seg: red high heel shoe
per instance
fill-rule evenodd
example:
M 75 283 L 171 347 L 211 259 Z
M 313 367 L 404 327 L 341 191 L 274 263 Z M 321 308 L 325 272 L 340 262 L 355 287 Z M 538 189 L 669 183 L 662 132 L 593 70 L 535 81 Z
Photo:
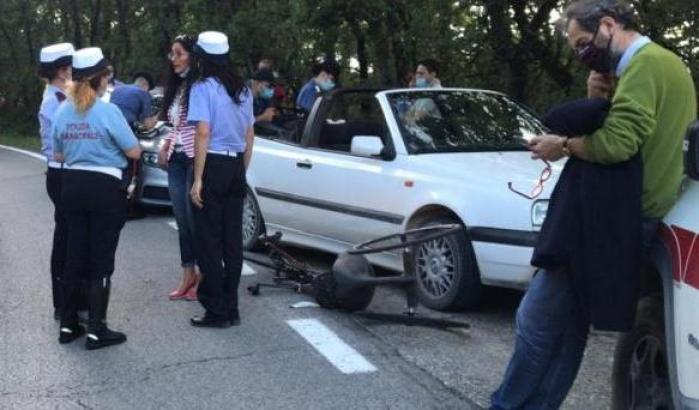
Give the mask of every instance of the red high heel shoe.
M 168 296 L 170 300 L 175 300 L 186 299 L 187 295 L 191 290 L 191 289 L 196 287 L 197 281 L 196 277 L 191 283 L 184 287 L 181 287 L 170 292 Z
M 190 302 L 195 302 L 198 300 L 197 295 L 197 286 L 199 283 L 199 281 L 197 281 L 194 286 L 191 287 L 184 296 L 184 300 L 186 300 Z

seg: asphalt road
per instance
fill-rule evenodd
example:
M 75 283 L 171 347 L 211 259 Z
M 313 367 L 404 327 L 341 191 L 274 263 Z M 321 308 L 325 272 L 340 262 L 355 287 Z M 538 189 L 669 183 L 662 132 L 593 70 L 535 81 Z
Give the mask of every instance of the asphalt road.
M 271 278 L 269 270 L 250 264 L 255 273 L 244 277 L 241 284 L 241 327 L 221 330 L 195 329 L 188 324 L 189 317 L 202 312 L 197 302 L 167 301 L 167 295 L 179 278 L 177 239 L 170 214 L 160 211 L 126 224 L 118 247 L 109 325 L 128 334 L 127 344 L 92 352 L 85 351 L 81 339 L 68 346 L 57 344 L 58 326 L 50 316 L 49 258 L 52 227 L 52 207 L 45 192 L 44 164 L 35 159 L 0 149 L 0 409 L 148 409 L 152 408 L 319 409 L 469 409 L 487 406 L 489 393 L 498 385 L 513 344 L 513 316 L 521 295 L 515 291 L 489 290 L 482 307 L 476 312 L 448 315 L 422 310 L 427 316 L 448 317 L 470 322 L 469 331 L 447 331 L 383 324 L 321 308 L 289 308 L 294 304 L 312 299 L 289 291 L 263 290 L 259 297 L 249 296 L 244 287 Z M 570 409 L 607 409 L 614 335 L 593 333 L 580 375 L 564 407 Z M 378 292 L 370 309 L 399 313 L 405 304 L 395 289 Z M 333 256 L 292 248 L 293 254 L 322 268 L 332 263 Z

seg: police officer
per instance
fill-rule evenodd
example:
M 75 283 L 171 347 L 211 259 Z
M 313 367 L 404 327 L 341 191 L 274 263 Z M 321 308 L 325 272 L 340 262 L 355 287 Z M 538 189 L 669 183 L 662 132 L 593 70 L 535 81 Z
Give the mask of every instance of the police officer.
M 107 87 L 109 74 L 101 49 L 95 47 L 78 50 L 73 56 L 73 83 L 69 91 L 71 98 L 58 109 L 51 132 L 54 144 L 54 156 L 56 160 L 65 162 L 69 167 L 64 173 L 61 199 L 68 225 L 68 256 L 62 284 L 63 297 L 59 343 L 69 343 L 84 333 L 84 329 L 78 324 L 76 300 L 76 295 L 83 271 L 88 284 L 88 309 L 89 315 L 86 348 L 91 350 L 125 342 L 127 337 L 122 333 L 110 331 L 105 322 L 110 290 L 110 278 L 114 270 L 114 258 L 120 232 L 126 220 L 126 195 L 123 171 L 127 164 L 127 157 L 133 159 L 139 158 L 141 153 L 137 140 L 117 106 L 100 100 Z
M 69 43 L 52 44 L 41 49 L 40 56 L 39 76 L 43 78 L 47 83 L 38 115 L 41 140 L 41 153 L 47 158 L 46 188 L 49 196 L 54 205 L 54 218 L 55 224 L 50 262 L 54 313 L 54 319 L 59 320 L 60 304 L 60 280 L 65 266 L 67 239 L 67 227 L 60 201 L 61 183 L 64 164 L 54 161 L 53 145 L 50 133 L 54 115 L 58 107 L 66 98 L 66 90 L 71 80 L 71 70 L 74 47 Z
M 252 153 L 254 121 L 252 95 L 230 62 L 228 39 L 222 32 L 204 32 L 199 35 L 194 50 L 201 77 L 191 88 L 187 120 L 196 123 L 195 141 L 194 180 L 190 194 L 195 207 L 194 216 L 198 250 L 198 259 L 202 274 L 197 297 L 205 309 L 205 315 L 191 319 L 191 325 L 201 327 L 226 327 L 239 324 L 238 299 L 238 288 L 242 266 L 242 221 L 243 199 L 246 191 L 245 172 Z

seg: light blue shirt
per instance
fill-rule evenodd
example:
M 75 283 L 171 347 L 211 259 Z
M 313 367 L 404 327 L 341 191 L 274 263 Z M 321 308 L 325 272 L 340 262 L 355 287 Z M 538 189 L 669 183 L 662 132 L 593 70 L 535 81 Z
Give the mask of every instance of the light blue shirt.
M 246 134 L 248 129 L 254 126 L 255 119 L 253 113 L 253 98 L 252 93 L 247 87 L 240 95 L 241 104 L 236 104 L 228 94 L 224 86 L 219 83 L 217 79 L 210 77 L 194 84 L 191 89 L 189 99 L 187 121 L 192 123 L 205 122 L 209 124 L 211 137 L 209 143 L 208 150 L 223 151 L 244 152 L 246 148 Z
M 53 141 L 51 135 L 51 130 L 54 116 L 58 108 L 62 101 L 58 98 L 60 94 L 65 100 L 65 92 L 53 85 L 49 84 L 44 91 L 42 101 L 38 115 L 40 128 L 41 146 L 41 154 L 45 156 L 48 161 L 54 161 L 53 152 Z
M 110 103 L 97 99 L 93 106 L 85 113 L 81 114 L 77 112 L 73 103 L 68 101 L 60 106 L 56 113 L 51 133 L 56 153 L 63 153 L 65 163 L 69 166 L 77 165 L 88 166 L 116 167 L 122 169 L 126 168 L 127 162 L 124 152 L 132 149 L 138 145 L 138 141 L 134 135 L 118 107 Z
M 619 78 L 623 73 L 630 63 L 634 55 L 643 47 L 651 42 L 650 38 L 646 36 L 641 36 L 634 41 L 625 51 L 622 56 L 616 68 L 616 77 Z
M 137 86 L 133 85 L 122 85 L 116 86 L 111 95 L 109 102 L 116 105 L 122 112 L 128 123 L 132 125 L 137 121 L 142 121 L 151 116 L 152 97 L 148 92 Z
M 304 85 L 300 91 L 297 98 L 296 102 L 296 106 L 307 111 L 310 112 L 317 97 L 318 93 L 318 89 L 314 79 L 312 79 Z

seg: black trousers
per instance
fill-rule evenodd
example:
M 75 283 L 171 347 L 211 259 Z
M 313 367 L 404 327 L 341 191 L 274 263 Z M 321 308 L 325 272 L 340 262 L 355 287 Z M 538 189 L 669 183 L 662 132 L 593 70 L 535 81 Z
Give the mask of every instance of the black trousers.
M 77 296 L 82 279 L 91 283 L 99 281 L 107 283 L 114 270 L 114 260 L 120 232 L 126 221 L 126 194 L 124 183 L 112 176 L 92 171 L 74 170 L 66 170 L 64 173 L 61 200 L 68 228 L 67 260 L 62 280 L 63 304 L 62 318 L 69 324 L 73 319 L 77 304 Z
M 194 208 L 194 216 L 198 261 L 202 275 L 197 294 L 199 300 L 205 309 L 207 316 L 214 318 L 238 318 L 238 289 L 242 267 L 242 223 L 243 201 L 245 193 L 245 172 L 242 155 L 237 157 L 209 154 L 206 159 L 203 181 L 202 197 L 204 204 L 203 208 Z
M 60 291 L 61 287 L 60 282 L 66 263 L 68 234 L 67 223 L 63 210 L 61 199 L 62 181 L 64 170 L 57 168 L 48 168 L 46 175 L 46 189 L 49 196 L 54 205 L 54 218 L 55 224 L 50 262 L 53 303 L 54 308 L 59 308 L 61 303 Z

